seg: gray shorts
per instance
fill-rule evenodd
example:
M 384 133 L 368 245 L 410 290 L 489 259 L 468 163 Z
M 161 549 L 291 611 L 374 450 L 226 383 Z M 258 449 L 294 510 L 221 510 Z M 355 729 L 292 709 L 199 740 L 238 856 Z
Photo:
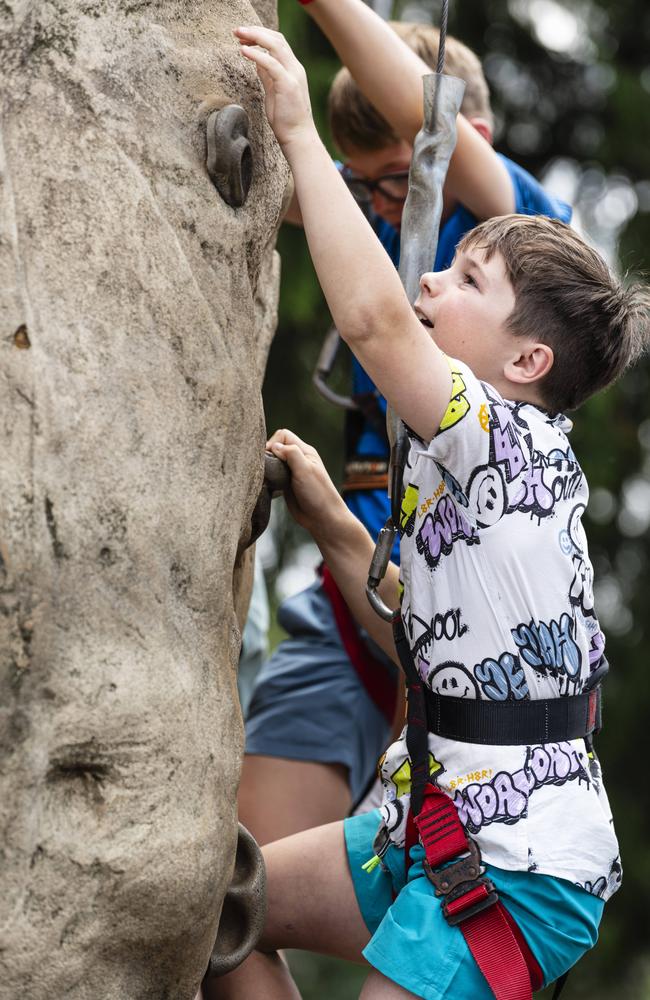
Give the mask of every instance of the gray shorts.
M 246 722 L 246 753 L 341 765 L 348 767 L 352 798 L 356 803 L 374 778 L 378 759 L 388 744 L 391 725 L 366 691 L 342 644 L 330 602 L 320 582 L 316 581 L 312 586 L 284 602 L 278 613 L 278 620 L 289 636 L 275 651 L 258 673 Z M 393 683 L 397 684 L 398 668 L 368 639 L 370 651 L 379 662 L 378 669 L 386 670 Z

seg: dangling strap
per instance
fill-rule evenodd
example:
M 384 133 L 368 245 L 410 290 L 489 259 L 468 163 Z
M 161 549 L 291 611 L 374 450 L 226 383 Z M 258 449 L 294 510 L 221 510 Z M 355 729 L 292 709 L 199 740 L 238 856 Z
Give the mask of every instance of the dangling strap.
M 428 733 L 426 708 L 423 683 L 413 660 L 400 613 L 398 609 L 393 615 L 392 624 L 394 641 L 402 669 L 405 675 L 407 691 L 407 722 L 406 745 L 411 764 L 411 810 L 416 817 L 421 809 L 424 791 L 429 779 L 428 766 Z

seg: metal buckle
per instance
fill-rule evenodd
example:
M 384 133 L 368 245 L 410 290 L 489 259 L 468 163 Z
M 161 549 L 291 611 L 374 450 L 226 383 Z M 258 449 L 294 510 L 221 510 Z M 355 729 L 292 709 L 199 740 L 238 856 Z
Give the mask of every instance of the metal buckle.
M 485 869 L 481 864 L 481 854 L 478 846 L 473 840 L 468 839 L 468 854 L 452 864 L 435 871 L 425 859 L 424 868 L 427 877 L 434 887 L 437 896 L 444 896 L 443 913 L 448 923 L 453 926 L 496 903 L 498 896 L 490 879 L 484 876 Z M 448 904 L 462 897 L 478 885 L 483 885 L 487 891 L 487 895 L 459 912 L 450 914 L 448 910 Z
M 424 861 L 424 869 L 429 881 L 433 884 L 437 896 L 447 895 L 462 883 L 476 880 L 485 872 L 481 864 L 481 856 L 479 848 L 475 841 L 468 839 L 468 846 L 469 854 L 461 858 L 456 862 L 439 870 L 433 870 L 428 862 Z

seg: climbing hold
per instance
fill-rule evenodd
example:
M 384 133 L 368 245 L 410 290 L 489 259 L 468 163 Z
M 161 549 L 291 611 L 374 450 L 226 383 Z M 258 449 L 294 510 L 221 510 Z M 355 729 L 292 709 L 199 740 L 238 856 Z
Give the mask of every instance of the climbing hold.
M 244 205 L 251 184 L 253 167 L 252 152 L 248 139 L 249 121 L 246 111 L 238 105 L 233 104 L 212 112 L 207 119 L 207 155 L 206 164 L 208 173 L 223 200 L 231 207 L 238 208 Z
M 264 480 L 261 491 L 251 517 L 251 532 L 247 542 L 247 547 L 253 544 L 266 528 L 270 519 L 271 503 L 273 497 L 279 495 L 290 483 L 290 473 L 288 465 L 270 452 L 265 452 L 264 461 Z
M 205 977 L 209 979 L 227 974 L 240 965 L 255 947 L 263 930 L 266 914 L 266 872 L 260 848 L 250 833 L 240 822 L 239 827 L 234 872 L 224 900 L 216 940 Z
M 289 467 L 286 463 L 270 452 L 265 452 L 264 461 L 264 482 L 270 491 L 272 496 L 278 495 L 286 489 L 290 483 L 290 472 Z
M 32 346 L 29 338 L 26 324 L 22 323 L 16 330 L 14 334 L 14 344 L 17 349 L 28 349 Z

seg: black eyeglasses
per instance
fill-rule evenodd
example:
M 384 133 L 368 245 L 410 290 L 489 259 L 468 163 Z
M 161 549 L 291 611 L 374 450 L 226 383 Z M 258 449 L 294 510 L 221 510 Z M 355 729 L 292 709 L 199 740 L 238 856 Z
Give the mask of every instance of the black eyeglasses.
M 376 190 L 387 199 L 396 202 L 404 201 L 408 193 L 408 185 L 409 171 L 403 171 L 381 176 L 374 180 L 356 177 L 348 168 L 342 168 L 342 176 L 355 199 L 361 202 L 371 202 L 374 190 Z

